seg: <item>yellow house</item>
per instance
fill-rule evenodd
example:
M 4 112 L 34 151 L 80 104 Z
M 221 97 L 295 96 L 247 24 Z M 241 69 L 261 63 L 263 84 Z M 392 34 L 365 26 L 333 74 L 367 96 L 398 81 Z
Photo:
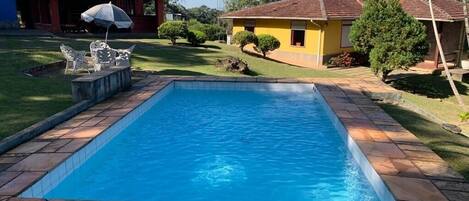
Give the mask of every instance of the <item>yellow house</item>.
M 348 37 L 353 20 L 360 16 L 364 2 L 360 0 L 284 0 L 225 14 L 220 18 L 231 20 L 233 27 L 230 37 L 241 30 L 253 31 L 256 35 L 263 34 L 271 34 L 280 40 L 281 44 L 279 49 L 268 54 L 269 58 L 299 66 L 319 68 L 332 57 L 344 51 L 354 51 Z M 464 32 L 462 20 L 464 19 L 462 4 L 456 0 L 434 0 L 434 7 L 444 45 L 447 52 L 456 52 L 451 58 L 460 57 L 464 38 Z M 401 4 L 404 10 L 424 23 L 427 27 L 431 28 L 430 17 L 427 4 L 420 0 L 401 0 Z M 427 29 L 428 39 L 430 46 L 430 50 L 426 58 L 427 62 L 438 65 L 437 53 L 434 43 L 434 37 L 431 29 Z M 251 47 L 247 49 L 254 51 Z

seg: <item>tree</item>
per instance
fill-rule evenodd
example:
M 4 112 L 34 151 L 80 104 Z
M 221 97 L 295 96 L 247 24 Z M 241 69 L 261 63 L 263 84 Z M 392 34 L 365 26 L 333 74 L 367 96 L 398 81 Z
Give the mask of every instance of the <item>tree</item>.
M 271 35 L 266 34 L 262 34 L 256 37 L 258 37 L 258 44 L 256 47 L 258 50 L 262 52 L 264 58 L 266 57 L 266 53 L 277 49 L 280 47 L 280 42 L 278 39 Z
M 183 20 L 184 19 L 188 19 L 189 13 L 189 11 L 182 5 L 178 3 L 168 3 L 165 8 L 165 12 L 169 14 L 180 14 Z
M 279 1 L 280 0 L 224 0 L 225 10 L 229 12 L 234 11 L 240 10 L 246 8 L 256 6 L 267 3 Z
M 462 108 L 462 109 L 467 111 L 467 109 L 461 96 L 460 95 L 451 75 L 447 64 L 445 56 L 440 39 L 439 37 L 435 37 L 436 39 L 437 47 L 440 53 L 441 60 L 442 60 L 445 71 L 445 73 L 449 82 L 451 88 L 458 102 L 458 103 Z M 437 36 L 439 32 L 438 32 L 434 15 L 432 3 L 432 0 L 429 0 L 429 8 L 432 20 L 433 29 L 435 36 Z M 467 9 L 467 5 L 464 5 L 464 10 L 465 20 L 466 32 L 468 28 Z M 466 4 L 466 1 L 464 0 L 464 4 Z M 466 37 L 467 35 L 469 33 L 466 33 Z
M 257 36 L 253 33 L 249 31 L 240 31 L 235 34 L 233 38 L 234 43 L 239 45 L 242 52 L 243 50 L 244 52 L 244 47 L 249 44 L 253 44 L 258 45 L 258 40 Z
M 160 38 L 165 38 L 170 39 L 173 45 L 177 44 L 176 43 L 176 40 L 181 37 L 185 37 L 188 31 L 187 25 L 185 22 L 179 21 L 168 21 L 161 24 L 158 28 L 158 34 Z
M 154 15 L 156 14 L 156 10 L 155 3 L 156 0 L 144 0 L 144 6 L 143 4 L 144 9 L 144 13 L 150 15 Z M 172 11 L 171 8 L 172 8 L 177 5 L 178 5 L 179 0 L 165 0 L 165 4 L 166 12 L 171 11 Z M 168 13 L 172 13 L 174 12 L 170 12 Z
M 463 0 L 462 3 L 463 1 L 463 7 L 464 19 L 466 35 L 466 41 L 468 44 L 469 46 L 469 24 L 468 9 L 467 2 L 468 4 L 467 0 Z
M 359 18 L 352 25 L 350 36 L 349 36 L 355 50 L 370 55 L 370 59 L 371 69 L 385 81 L 389 73 L 397 69 L 407 69 L 419 62 L 422 61 L 428 50 L 428 45 L 426 39 L 426 31 L 425 26 L 413 17 L 407 14 L 402 8 L 398 0 L 367 0 L 364 5 L 363 12 Z
M 188 15 L 189 19 L 195 19 L 200 22 L 204 24 L 216 24 L 218 16 L 222 13 L 222 11 L 215 9 L 210 8 L 204 5 L 200 7 L 197 7 L 188 9 Z

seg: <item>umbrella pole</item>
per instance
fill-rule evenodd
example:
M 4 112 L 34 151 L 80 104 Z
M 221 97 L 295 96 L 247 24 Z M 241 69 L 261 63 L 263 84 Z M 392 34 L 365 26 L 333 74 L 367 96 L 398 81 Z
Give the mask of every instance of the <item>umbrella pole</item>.
M 108 25 L 105 38 L 105 42 L 107 45 L 108 35 L 109 29 L 110 25 L 109 27 Z

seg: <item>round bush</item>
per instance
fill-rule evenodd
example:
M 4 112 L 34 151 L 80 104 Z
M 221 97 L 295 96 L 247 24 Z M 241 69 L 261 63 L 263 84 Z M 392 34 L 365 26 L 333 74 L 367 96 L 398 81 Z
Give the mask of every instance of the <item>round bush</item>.
M 207 35 L 208 40 L 214 41 L 217 40 L 225 40 L 226 38 L 226 30 L 225 28 L 215 24 L 205 24 L 202 31 Z
M 225 28 L 216 24 L 205 24 L 201 23 L 196 20 L 191 20 L 188 22 L 188 26 L 189 30 L 195 30 L 200 31 L 205 33 L 207 37 L 207 40 L 213 41 L 218 40 L 225 40 L 226 38 L 226 32 Z
M 242 31 L 236 33 L 233 38 L 234 43 L 239 45 L 241 49 L 241 51 L 244 51 L 244 47 L 247 45 L 252 43 L 256 45 L 258 44 L 258 40 L 257 36 L 253 33 L 249 31 Z
M 189 31 L 187 35 L 187 39 L 193 46 L 197 46 L 206 42 L 207 38 L 206 34 L 204 32 L 195 30 L 191 30 L 193 31 Z
M 170 39 L 173 45 L 175 45 L 178 38 L 185 37 L 187 33 L 188 28 L 186 23 L 182 21 L 168 21 L 161 24 L 158 28 L 158 36 L 161 38 L 165 38 Z
M 273 36 L 271 35 L 266 34 L 262 34 L 258 36 L 258 43 L 256 47 L 259 51 L 261 51 L 264 57 L 265 57 L 267 52 L 275 50 L 279 48 L 280 46 L 281 45 L 279 40 Z

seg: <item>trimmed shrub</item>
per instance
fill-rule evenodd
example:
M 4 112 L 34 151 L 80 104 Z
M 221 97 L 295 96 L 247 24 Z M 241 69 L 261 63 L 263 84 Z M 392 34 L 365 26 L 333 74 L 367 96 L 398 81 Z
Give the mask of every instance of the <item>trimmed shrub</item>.
M 161 38 L 165 38 L 170 40 L 173 45 L 175 45 L 178 38 L 182 38 L 186 36 L 188 31 L 187 25 L 185 22 L 181 21 L 168 21 L 161 24 L 158 28 L 158 36 Z
M 207 38 L 206 34 L 203 32 L 195 30 L 192 30 L 188 32 L 187 37 L 188 42 L 190 42 L 193 46 L 197 46 L 206 42 Z
M 258 36 L 257 35 L 258 41 L 258 45 L 257 43 L 256 49 L 262 53 L 264 58 L 265 56 L 266 58 L 266 53 L 270 51 L 272 51 L 278 49 L 280 46 L 281 45 L 279 40 L 273 36 L 271 35 L 266 34 L 262 34 Z
M 343 52 L 337 56 L 331 58 L 328 63 L 333 66 L 340 67 L 350 67 L 353 65 L 355 65 L 355 59 L 356 58 L 352 57 L 351 53 L 347 52 Z
M 234 43 L 239 45 L 242 52 L 243 50 L 244 52 L 244 47 L 249 44 L 255 44 L 257 47 L 258 43 L 258 39 L 257 36 L 253 33 L 249 31 L 240 31 L 242 32 L 238 32 L 234 35 L 233 40 Z

